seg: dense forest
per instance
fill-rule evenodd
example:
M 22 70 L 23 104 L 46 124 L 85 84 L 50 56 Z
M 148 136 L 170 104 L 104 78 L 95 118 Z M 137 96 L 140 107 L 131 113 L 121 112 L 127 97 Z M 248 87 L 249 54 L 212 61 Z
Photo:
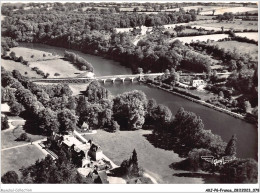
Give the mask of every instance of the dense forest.
M 88 10 L 83 13 L 79 12 L 72 12 L 73 8 L 68 8 L 72 5 L 68 4 L 65 11 L 56 9 L 46 10 L 26 10 L 20 9 L 14 12 L 11 16 L 7 16 L 2 23 L 2 32 L 3 36 L 7 36 L 19 42 L 37 42 L 57 46 L 79 50 L 86 53 L 95 54 L 106 56 L 119 61 L 124 65 L 131 67 L 135 72 L 138 67 L 142 67 L 145 71 L 163 71 L 168 68 L 175 67 L 183 60 L 184 63 L 189 63 L 189 61 L 198 58 L 198 71 L 209 72 L 209 66 L 201 61 L 205 61 L 205 57 L 194 53 L 190 54 L 191 58 L 182 58 L 186 55 L 184 50 L 190 50 L 183 45 L 181 50 L 172 44 L 165 44 L 164 35 L 154 35 L 148 36 L 148 40 L 135 46 L 133 43 L 133 36 L 128 33 L 116 33 L 114 29 L 118 27 L 129 27 L 150 26 L 160 31 L 161 25 L 187 22 L 196 20 L 196 10 L 191 10 L 186 13 L 183 9 L 173 12 L 162 12 L 157 14 L 115 13 L 112 10 L 104 12 L 99 10 Z M 2 13 L 8 15 L 7 10 L 11 9 L 7 6 L 2 6 Z

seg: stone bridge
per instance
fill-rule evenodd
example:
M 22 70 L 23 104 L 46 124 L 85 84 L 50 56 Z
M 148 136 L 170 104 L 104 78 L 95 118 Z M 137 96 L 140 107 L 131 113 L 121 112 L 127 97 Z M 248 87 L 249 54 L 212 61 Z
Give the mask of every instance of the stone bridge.
M 153 79 L 164 74 L 165 73 L 150 73 L 148 74 L 135 74 L 117 75 L 102 76 L 96 77 L 77 77 L 51 78 L 35 78 L 30 80 L 33 82 L 50 82 L 54 83 L 63 82 L 77 82 L 82 81 L 80 82 L 95 80 L 100 81 L 104 83 L 108 81 L 113 82 L 113 83 L 117 80 L 119 80 L 123 82 L 127 80 L 130 80 L 132 83 L 135 79 L 138 80 L 142 80 L 146 77 Z
M 135 79 L 139 80 L 143 80 L 146 77 L 152 78 L 153 79 L 164 74 L 165 73 L 151 73 L 147 74 L 138 74 L 122 75 L 114 75 L 106 76 L 94 77 L 94 79 L 101 81 L 104 83 L 107 81 L 112 81 L 113 83 L 117 80 L 121 80 L 123 82 L 126 80 L 130 80 L 132 83 Z
M 75 82 L 73 83 L 84 82 L 82 83 L 87 82 L 94 80 L 100 81 L 104 83 L 108 81 L 115 83 L 116 80 L 120 80 L 120 81 L 124 82 L 127 80 L 132 82 L 135 80 L 142 80 L 146 77 L 153 79 L 166 73 L 149 73 L 147 74 L 136 74 L 116 75 L 112 75 L 95 77 L 74 77 L 54 78 L 35 78 L 30 80 L 33 82 L 41 82 L 58 83 L 63 82 L 70 83 Z M 198 76 L 207 75 L 206 73 L 180 73 L 180 76 Z M 217 75 L 228 75 L 232 74 L 229 72 L 225 72 L 227 73 L 217 73 Z

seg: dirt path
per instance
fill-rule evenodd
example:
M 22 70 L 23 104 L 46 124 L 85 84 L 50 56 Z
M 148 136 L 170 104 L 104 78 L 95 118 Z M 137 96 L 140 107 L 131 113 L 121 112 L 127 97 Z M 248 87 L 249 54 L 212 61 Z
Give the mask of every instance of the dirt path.
M 32 143 L 28 143 L 20 145 L 7 148 L 0 150 L 3 151 L 8 150 L 21 147 L 26 146 L 31 144 Z
M 38 141 L 31 142 L 24 144 L 23 144 L 16 146 L 11 147 L 2 149 L 1 151 L 9 150 L 12 149 L 22 147 L 29 145 L 36 145 L 36 146 L 40 144 L 37 144 L 44 140 L 45 140 L 47 139 L 42 139 L 40 140 L 36 140 Z M 41 148 L 40 148 L 41 150 L 43 149 Z M 46 154 L 45 151 L 44 154 Z

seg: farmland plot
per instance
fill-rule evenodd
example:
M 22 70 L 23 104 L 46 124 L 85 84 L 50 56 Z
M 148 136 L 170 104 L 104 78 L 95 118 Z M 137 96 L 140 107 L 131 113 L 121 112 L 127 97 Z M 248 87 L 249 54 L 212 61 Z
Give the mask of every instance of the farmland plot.
M 221 39 L 226 38 L 230 35 L 226 34 L 212 34 L 214 35 L 209 35 L 195 36 L 183 37 L 179 37 L 171 39 L 170 40 L 169 42 L 172 42 L 176 40 L 179 40 L 185 44 L 186 43 L 191 43 L 193 41 L 195 42 L 199 40 L 199 41 L 203 41 L 207 42 L 207 40 L 212 40 L 217 41 Z

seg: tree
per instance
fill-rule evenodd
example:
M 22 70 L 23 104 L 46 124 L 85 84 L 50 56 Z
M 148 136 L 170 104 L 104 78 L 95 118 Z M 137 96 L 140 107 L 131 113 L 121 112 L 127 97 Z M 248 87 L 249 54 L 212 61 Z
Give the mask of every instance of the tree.
M 77 101 L 76 103 L 75 97 L 71 96 L 68 98 L 68 102 L 66 107 L 71 110 L 75 110 L 77 106 Z
M 4 130 L 9 128 L 8 119 L 8 117 L 6 116 L 1 116 L 1 130 Z
M 44 78 L 48 78 L 50 75 L 51 74 L 47 73 L 46 74 L 44 77 Z
M 5 88 L 1 87 L 1 97 L 2 103 L 5 102 L 11 103 L 15 101 L 15 89 L 8 87 Z
M 10 110 L 11 114 L 16 116 L 20 115 L 21 112 L 25 110 L 23 105 L 15 101 L 14 101 L 8 105 L 10 105 Z
M 169 123 L 172 117 L 172 113 L 170 109 L 167 106 L 160 104 L 155 108 L 154 108 L 151 114 L 152 118 L 152 123 L 153 123 L 158 127 L 162 127 L 166 124 L 164 123 Z
M 15 171 L 8 171 L 8 172 L 4 174 L 1 178 L 1 182 L 5 184 L 16 184 L 20 183 L 18 175 Z
M 181 25 L 176 25 L 174 29 L 177 33 L 178 34 L 185 29 L 185 26 Z
M 193 149 L 188 153 L 188 155 L 189 167 L 194 171 L 199 171 L 197 170 L 201 169 L 205 171 L 206 171 L 211 167 L 210 165 L 212 164 L 204 162 L 201 158 L 203 156 L 212 156 L 212 152 L 210 150 L 201 148 L 199 149 L 195 149 L 197 148 Z
M 135 90 L 130 92 L 126 92 L 120 95 L 117 95 L 114 99 L 114 104 L 113 109 L 114 117 L 115 121 L 117 121 L 121 128 L 133 130 L 138 129 L 140 129 L 144 123 L 145 119 L 147 100 L 146 95 L 141 91 L 140 91 Z
M 236 135 L 232 135 L 232 137 L 228 143 L 225 150 L 225 155 L 227 156 L 236 157 L 236 152 L 237 148 L 236 146 L 237 140 Z
M 87 122 L 91 128 L 96 129 L 100 126 L 102 121 L 105 122 L 106 122 L 106 120 L 102 120 L 103 118 L 106 119 L 106 118 L 103 114 L 103 117 L 101 116 L 102 108 L 100 104 L 94 103 L 96 104 L 91 104 L 87 106 L 85 111 L 80 114 L 80 118 L 81 122 Z M 109 119 L 108 116 L 107 118 Z
M 123 174 L 129 177 L 138 177 L 142 175 L 142 170 L 143 169 L 139 168 L 138 163 L 137 154 L 135 149 L 134 148 L 132 155 L 128 160 L 124 160 L 121 164 L 120 169 L 122 170 Z
M 229 67 L 230 71 L 238 70 L 236 69 L 238 68 L 235 60 L 230 60 L 229 65 Z
M 23 141 L 30 142 L 31 140 L 31 138 L 26 134 L 28 133 L 22 133 L 17 139 L 17 141 Z
M 132 10 L 135 12 L 137 12 L 139 9 L 139 7 L 136 7 Z
M 58 120 L 60 125 L 59 130 L 62 133 L 64 133 L 75 130 L 77 127 L 78 118 L 75 114 L 74 111 L 72 111 L 68 109 L 64 109 L 60 111 L 57 116 L 58 116 Z
M 38 124 L 42 134 L 46 135 L 50 135 L 53 131 L 54 132 L 58 133 L 59 131 L 60 124 L 57 117 L 57 113 L 53 111 L 49 108 L 46 108 L 39 112 L 38 117 Z
M 212 11 L 212 15 L 214 16 L 216 10 L 214 8 Z
M 108 99 L 110 95 L 109 91 L 105 88 L 100 85 L 101 84 L 96 81 L 92 81 L 88 86 L 86 90 L 86 96 L 89 102 L 94 103 L 99 101 L 103 99 Z
M 203 148 L 208 149 L 213 153 L 217 155 L 223 154 L 226 146 L 226 143 L 222 140 L 220 136 L 212 134 L 211 130 L 206 130 L 204 129 L 204 125 L 202 121 L 199 116 L 198 117 L 195 113 L 186 111 L 182 108 L 180 108 L 176 114 L 172 124 L 173 129 L 172 132 L 179 138 L 180 142 L 180 144 L 185 144 L 185 147 L 189 149 L 190 148 Z
M 26 168 L 23 168 L 20 170 L 22 174 L 22 183 L 31 182 L 29 183 L 46 184 L 67 184 L 86 183 L 90 183 L 91 181 L 85 179 L 79 175 L 78 174 L 76 167 L 66 158 L 60 158 L 61 156 L 56 160 L 53 160 L 51 156 L 47 155 L 44 159 L 40 160 L 38 160 L 32 165 Z
M 112 120 L 108 126 L 108 131 L 111 132 L 115 132 L 120 130 L 120 126 L 119 125 L 116 121 Z
M 9 55 L 11 59 L 15 59 L 16 57 L 16 56 L 15 52 L 12 51 Z
M 220 172 L 222 181 L 226 183 L 257 183 L 258 179 L 258 166 L 257 162 L 253 159 L 249 158 L 250 159 L 237 159 L 233 161 L 226 163 Z
M 21 55 L 18 59 L 18 61 L 23 63 L 24 61 L 23 57 Z

